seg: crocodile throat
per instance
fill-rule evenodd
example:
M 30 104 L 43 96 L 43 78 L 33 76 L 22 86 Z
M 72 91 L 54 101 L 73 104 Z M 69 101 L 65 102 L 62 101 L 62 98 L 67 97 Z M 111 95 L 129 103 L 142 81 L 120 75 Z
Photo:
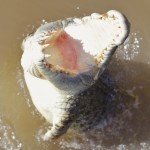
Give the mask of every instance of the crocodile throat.
M 47 39 L 45 42 L 45 44 L 50 44 L 44 51 L 45 57 L 45 61 L 49 64 L 53 65 L 58 69 L 64 70 L 67 72 L 73 73 L 75 74 L 84 72 L 88 71 L 90 67 L 91 66 L 95 66 L 96 64 L 94 58 L 89 54 L 84 52 L 83 47 L 81 41 L 75 39 L 71 37 L 68 33 L 63 30 L 59 31 L 55 31 L 57 32 L 53 34 L 53 38 Z M 90 66 L 89 65 L 90 62 Z

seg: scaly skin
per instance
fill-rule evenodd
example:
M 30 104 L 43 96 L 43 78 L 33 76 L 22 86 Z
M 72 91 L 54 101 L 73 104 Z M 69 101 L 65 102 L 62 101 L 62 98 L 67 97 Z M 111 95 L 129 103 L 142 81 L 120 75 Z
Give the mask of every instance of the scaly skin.
M 88 18 L 73 20 L 75 19 L 71 18 L 61 21 L 61 20 L 43 25 L 36 32 L 25 39 L 22 47 L 24 51 L 21 62 L 24 70 L 25 79 L 32 99 L 34 104 L 39 111 L 46 119 L 46 120 L 52 124 L 52 128 L 47 132 L 43 138 L 46 140 L 56 138 L 60 136 L 66 132 L 70 126 L 79 128 L 83 130 L 86 130 L 96 126 L 101 119 L 105 110 L 105 105 L 104 105 L 108 98 L 107 93 L 114 93 L 113 89 L 109 85 L 102 82 L 101 75 L 105 69 L 111 57 L 116 49 L 118 45 L 122 44 L 128 35 L 129 33 L 129 24 L 126 18 L 120 13 L 116 11 L 111 11 L 103 15 L 95 14 L 92 15 L 93 18 L 97 18 L 103 21 L 112 21 L 116 19 L 120 21 L 118 24 L 118 29 L 116 34 L 112 40 L 115 43 L 110 43 L 102 52 L 102 53 L 99 57 L 98 55 L 94 58 L 97 62 L 97 66 L 85 72 L 72 75 L 72 74 L 64 69 L 60 68 L 51 64 L 49 64 L 44 61 L 45 57 L 43 51 L 43 50 L 49 46 L 48 42 L 55 36 L 60 33 L 61 29 L 63 29 L 71 24 L 80 23 L 85 23 Z M 65 42 L 65 40 L 57 39 L 56 43 L 61 50 L 63 50 L 61 53 L 66 57 L 65 66 L 74 69 L 79 67 L 75 65 L 78 63 L 73 50 L 70 55 L 73 57 L 66 56 L 67 51 L 65 51 L 61 45 L 62 41 Z M 70 39 L 66 38 L 70 43 L 63 43 L 67 49 L 73 49 Z M 70 66 L 69 59 L 73 60 L 72 65 L 74 66 Z

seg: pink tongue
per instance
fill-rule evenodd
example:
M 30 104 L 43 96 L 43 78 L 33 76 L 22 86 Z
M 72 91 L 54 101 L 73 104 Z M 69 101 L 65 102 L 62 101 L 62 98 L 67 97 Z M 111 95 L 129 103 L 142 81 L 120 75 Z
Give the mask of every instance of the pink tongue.
M 77 56 L 74 46 L 73 42 L 73 38 L 72 40 L 71 38 L 66 32 L 62 31 L 58 37 L 56 38 L 55 43 L 58 48 L 59 48 L 61 55 L 62 53 L 63 59 L 63 66 L 65 69 L 69 69 L 76 70 L 78 69 Z

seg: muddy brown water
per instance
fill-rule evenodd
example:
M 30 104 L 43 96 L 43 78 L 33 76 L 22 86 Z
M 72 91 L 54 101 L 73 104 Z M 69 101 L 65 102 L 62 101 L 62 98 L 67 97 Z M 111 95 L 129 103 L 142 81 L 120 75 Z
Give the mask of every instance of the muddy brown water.
M 150 1 L 146 0 L 139 1 L 135 0 L 126 0 L 122 1 L 118 0 L 105 1 L 99 0 L 54 0 L 31 0 L 33 1 L 25 0 L 16 0 L 10 1 L 6 0 L 1 2 L 0 7 L 0 150 L 58 150 L 62 149 L 67 150 L 113 150 L 141 150 L 150 150 L 150 20 L 149 16 L 150 12 Z M 32 104 L 31 100 L 24 81 L 22 67 L 21 69 L 20 60 L 22 52 L 20 46 L 23 39 L 26 35 L 34 31 L 44 20 L 48 22 L 73 16 L 81 16 L 88 15 L 94 12 L 104 13 L 111 9 L 115 9 L 124 13 L 131 22 L 131 32 L 129 38 L 123 46 L 119 47 L 112 59 L 109 68 L 111 74 L 116 83 L 122 91 L 126 92 L 135 98 L 131 103 L 131 108 L 127 109 L 124 113 L 120 115 L 120 119 L 113 120 L 113 125 L 108 127 L 104 130 L 94 133 L 89 132 L 83 133 L 77 133 L 74 131 L 70 131 L 66 134 L 57 140 L 45 142 L 40 138 L 48 126 L 44 119 L 40 116 Z M 124 104 L 126 98 L 124 96 Z

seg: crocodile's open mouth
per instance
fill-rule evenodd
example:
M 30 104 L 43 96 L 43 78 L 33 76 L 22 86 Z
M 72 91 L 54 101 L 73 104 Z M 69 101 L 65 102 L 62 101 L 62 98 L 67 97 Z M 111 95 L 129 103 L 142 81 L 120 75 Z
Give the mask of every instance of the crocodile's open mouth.
M 102 15 L 98 14 L 93 14 L 90 16 L 79 19 L 74 19 L 72 23 L 68 25 L 64 28 L 58 28 L 54 30 L 47 33 L 48 39 L 44 40 L 42 44 L 49 44 L 43 51 L 45 55 L 44 63 L 47 67 L 51 68 L 67 73 L 76 74 L 86 72 L 94 68 L 98 68 L 103 65 L 108 61 L 110 57 L 113 53 L 114 48 L 122 43 L 126 37 L 127 33 L 127 28 L 123 19 L 123 16 L 118 13 L 119 12 L 111 11 L 106 14 Z
M 48 38 L 45 42 L 45 44 L 51 44 L 44 50 L 45 58 L 46 65 L 47 65 L 50 67 L 54 67 L 58 70 L 59 70 L 75 74 L 85 72 L 89 70 L 90 68 L 95 66 L 96 64 L 96 62 L 92 55 L 91 55 L 84 50 L 82 41 L 75 39 L 68 34 L 65 30 L 61 30 L 54 32 L 52 38 Z
M 24 69 L 32 75 L 39 77 L 43 77 L 49 80 L 59 80 L 55 78 L 57 78 L 68 81 L 66 85 L 69 83 L 76 83 L 76 81 L 81 82 L 81 81 L 87 84 L 88 81 L 92 83 L 94 81 L 90 81 L 90 79 L 95 81 L 103 71 L 106 67 L 106 65 L 109 61 L 117 46 L 123 43 L 129 33 L 129 23 L 124 15 L 117 11 L 112 10 L 102 15 L 95 13 L 90 15 L 82 18 L 69 18 L 65 20 L 59 20 L 55 22 L 48 23 L 38 28 L 36 32 L 32 35 L 26 38 L 23 42 L 23 47 L 24 53 L 22 59 L 22 65 Z

